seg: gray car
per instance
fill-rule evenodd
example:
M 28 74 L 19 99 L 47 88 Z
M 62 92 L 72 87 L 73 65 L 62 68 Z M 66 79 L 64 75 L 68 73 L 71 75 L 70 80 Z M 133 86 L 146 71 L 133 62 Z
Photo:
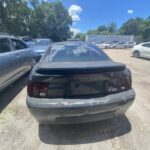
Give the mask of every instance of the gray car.
M 26 44 L 22 41 L 13 36 L 5 35 L 0 34 L 0 91 L 9 85 L 20 77 L 26 73 L 31 70 L 31 69 L 35 63 L 33 52 L 30 48 L 28 48 Z
M 33 69 L 30 75 L 27 90 L 28 88 L 27 104 L 31 113 L 32 113 L 39 122 L 44 124 L 49 123 L 63 124 L 74 123 L 79 123 L 96 121 L 106 119 L 120 115 L 124 114 L 133 102 L 135 95 L 133 88 L 132 90 L 131 74 L 130 70 L 124 65 L 113 61 L 99 48 L 92 44 L 81 42 L 64 42 L 52 44 L 40 61 Z
M 35 39 L 34 45 L 32 47 L 33 51 L 35 56 L 36 62 L 40 62 L 39 61 L 44 54 L 45 52 L 52 42 L 50 39 L 46 38 L 43 38 L 39 39 Z

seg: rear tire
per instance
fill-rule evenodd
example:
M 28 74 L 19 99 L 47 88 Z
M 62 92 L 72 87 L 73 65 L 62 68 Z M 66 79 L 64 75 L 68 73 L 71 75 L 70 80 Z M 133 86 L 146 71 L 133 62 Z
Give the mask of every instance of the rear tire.
M 135 51 L 134 53 L 133 51 L 133 55 L 135 58 L 139 58 L 140 56 L 140 52 L 139 51 Z

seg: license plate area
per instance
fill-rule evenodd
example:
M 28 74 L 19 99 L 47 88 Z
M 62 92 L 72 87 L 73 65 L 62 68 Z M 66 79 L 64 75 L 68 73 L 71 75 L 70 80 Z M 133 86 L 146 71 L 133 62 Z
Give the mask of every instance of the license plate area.
M 105 84 L 107 79 L 105 75 L 101 74 L 81 74 L 79 75 L 75 75 L 71 77 L 70 78 L 70 96 L 79 96 L 96 95 L 104 95 L 105 91 Z
M 85 82 L 73 81 L 72 83 L 71 81 L 70 88 L 70 96 L 79 96 L 94 95 L 101 95 L 105 93 L 105 83 L 104 81 L 94 82 L 89 82 L 91 81 Z

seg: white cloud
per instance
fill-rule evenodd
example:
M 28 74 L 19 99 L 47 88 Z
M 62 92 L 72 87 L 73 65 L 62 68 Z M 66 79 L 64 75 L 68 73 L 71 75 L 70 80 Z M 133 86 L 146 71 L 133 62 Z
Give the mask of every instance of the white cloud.
M 131 9 L 130 9 L 126 12 L 129 14 L 133 14 L 135 12 Z
M 78 21 L 80 21 L 80 16 L 78 15 L 82 12 L 82 8 L 80 6 L 76 5 L 71 5 L 68 11 L 70 16 L 72 17 L 73 22 Z
M 80 21 L 80 19 L 79 15 L 73 15 L 72 18 L 73 21 Z
M 76 36 L 79 32 L 80 34 L 80 30 L 76 28 L 70 28 L 70 31 L 74 33 L 74 36 Z

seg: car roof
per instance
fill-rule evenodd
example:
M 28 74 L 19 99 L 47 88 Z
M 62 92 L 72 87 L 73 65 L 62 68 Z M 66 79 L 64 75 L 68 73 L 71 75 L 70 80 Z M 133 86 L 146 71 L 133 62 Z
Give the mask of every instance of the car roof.
M 64 41 L 62 42 L 56 42 L 51 44 L 54 45 L 61 45 L 59 44 L 63 45 L 64 43 L 64 45 L 69 44 L 79 45 L 80 44 L 90 44 L 95 45 L 93 44 L 88 42 L 78 41 Z
M 11 35 L 0 35 L 0 38 L 13 38 L 17 39 L 15 36 Z
M 149 44 L 150 42 L 143 42 L 145 43 L 140 43 L 140 45 L 145 44 Z
M 51 40 L 48 38 L 36 38 L 38 39 L 33 39 L 36 40 Z

